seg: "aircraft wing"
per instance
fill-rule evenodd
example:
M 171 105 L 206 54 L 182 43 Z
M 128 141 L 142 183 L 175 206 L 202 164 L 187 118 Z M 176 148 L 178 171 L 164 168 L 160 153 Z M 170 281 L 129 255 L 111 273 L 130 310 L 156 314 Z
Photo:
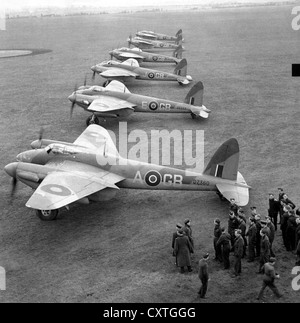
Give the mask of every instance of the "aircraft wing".
M 111 188 L 120 189 L 114 184 L 121 181 L 125 178 L 93 166 L 72 161 L 61 160 L 61 163 L 56 170 L 46 176 L 26 204 L 26 206 L 32 208 L 40 210 L 51 210 L 60 208 L 108 187 Z
M 157 39 L 157 35 L 146 33 L 148 32 L 140 32 L 138 36 L 141 37 L 146 37 L 150 39 L 156 40 Z
M 137 77 L 138 75 L 138 74 L 131 71 L 120 68 L 118 68 L 112 67 L 114 68 L 110 68 L 105 71 L 100 73 L 99 75 L 100 75 L 107 78 L 112 77 Z
M 144 58 L 143 56 L 133 53 L 125 52 L 123 52 L 118 55 L 120 56 L 127 59 L 132 58 L 140 60 L 143 60 Z
M 83 147 L 90 148 L 96 150 L 103 150 L 105 146 L 106 152 L 107 152 L 112 155 L 118 156 L 119 154 L 116 148 L 115 144 L 111 138 L 107 130 L 104 128 L 94 124 L 92 124 L 87 127 L 84 131 L 74 142 L 75 145 L 78 145 Z
M 123 100 L 119 99 L 116 97 L 105 96 L 101 96 L 93 101 L 90 105 L 87 110 L 95 112 L 112 112 L 124 109 L 128 109 L 132 110 L 132 113 L 134 111 L 133 107 L 136 107 L 136 104 Z
M 125 83 L 120 82 L 116 80 L 113 80 L 104 88 L 110 91 L 115 91 L 125 93 L 131 93 L 128 89 L 124 84 Z

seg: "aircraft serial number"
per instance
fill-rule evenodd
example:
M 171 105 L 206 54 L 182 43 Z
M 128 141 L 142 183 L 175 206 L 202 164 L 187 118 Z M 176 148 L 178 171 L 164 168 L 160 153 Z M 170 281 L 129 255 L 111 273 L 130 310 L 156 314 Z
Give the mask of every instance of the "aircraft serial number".
M 193 180 L 193 182 L 192 183 L 196 185 L 200 185 L 209 186 L 209 181 L 197 180 Z

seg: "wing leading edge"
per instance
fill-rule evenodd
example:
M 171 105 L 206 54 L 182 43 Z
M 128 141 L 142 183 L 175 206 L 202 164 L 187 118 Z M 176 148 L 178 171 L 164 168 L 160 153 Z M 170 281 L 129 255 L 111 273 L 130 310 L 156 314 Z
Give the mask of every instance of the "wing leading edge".
M 32 208 L 40 210 L 52 210 L 60 208 L 106 188 L 111 188 L 120 189 L 114 184 L 121 181 L 125 178 L 118 175 L 100 169 L 96 167 L 71 161 L 65 161 L 61 167 L 46 176 L 45 178 L 35 191 L 26 204 L 26 206 Z

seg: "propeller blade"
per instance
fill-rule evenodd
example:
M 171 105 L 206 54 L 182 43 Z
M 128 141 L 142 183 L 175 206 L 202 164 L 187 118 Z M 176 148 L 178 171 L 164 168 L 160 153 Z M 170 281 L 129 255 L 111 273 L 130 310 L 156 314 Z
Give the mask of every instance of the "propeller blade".
M 41 148 L 42 144 L 42 140 L 44 132 L 44 127 L 43 129 L 42 125 L 39 131 L 39 135 L 38 139 L 39 143 L 39 148 Z
M 71 105 L 70 114 L 70 118 L 72 118 L 74 108 L 76 103 L 75 100 L 74 100 Z
M 13 198 L 16 190 L 17 184 L 17 178 L 13 177 L 12 182 L 11 190 L 10 195 L 11 198 Z
M 97 72 L 93 71 L 92 79 L 95 80 L 95 77 L 96 73 Z
M 87 82 L 87 75 L 85 73 L 84 86 L 86 86 Z

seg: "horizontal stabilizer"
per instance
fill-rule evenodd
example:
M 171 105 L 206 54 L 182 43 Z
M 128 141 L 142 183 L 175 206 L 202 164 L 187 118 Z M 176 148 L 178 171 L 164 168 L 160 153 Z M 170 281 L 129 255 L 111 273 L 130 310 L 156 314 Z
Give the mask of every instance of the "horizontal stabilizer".
M 208 118 L 209 117 L 209 113 L 205 112 L 207 111 L 200 110 L 199 114 L 200 116 L 200 117 L 204 118 Z
M 243 187 L 232 184 L 216 184 L 217 187 L 220 192 L 229 202 L 231 198 L 234 198 L 238 206 L 245 206 L 248 204 L 249 200 L 249 188 L 247 187 Z

